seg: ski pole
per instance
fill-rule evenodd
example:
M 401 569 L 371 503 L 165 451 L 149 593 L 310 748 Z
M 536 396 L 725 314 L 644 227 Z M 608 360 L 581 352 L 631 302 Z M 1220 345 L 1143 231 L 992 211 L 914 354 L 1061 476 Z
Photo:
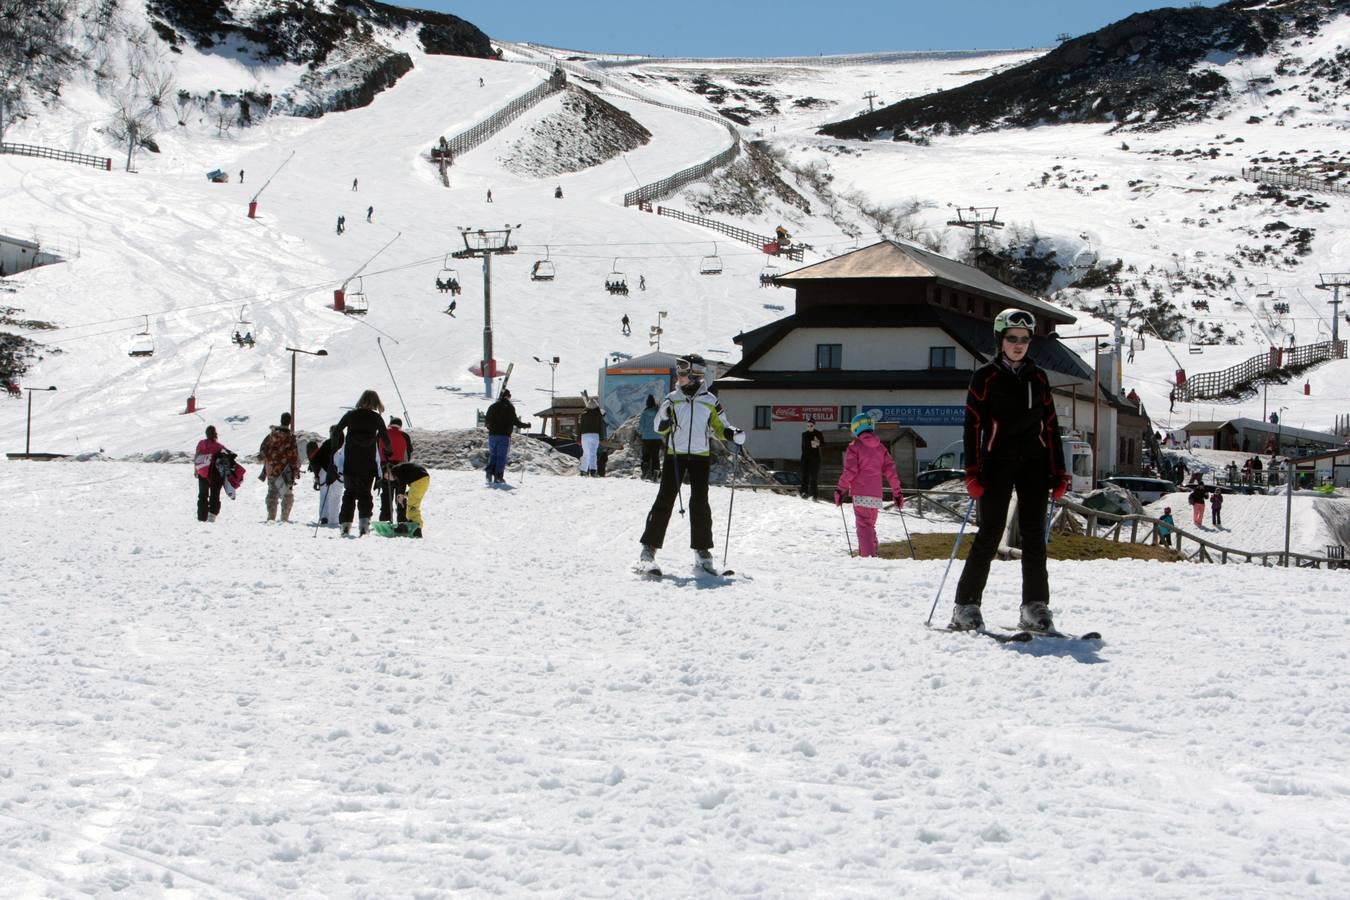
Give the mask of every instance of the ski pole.
M 672 458 L 673 464 L 673 471 L 677 485 L 677 498 L 679 502 L 679 512 L 682 518 L 685 516 L 685 512 L 682 497 L 682 478 L 679 467 L 678 454 L 674 452 L 673 433 L 674 430 L 672 426 L 672 433 L 667 437 L 668 445 L 668 455 Z
M 968 523 L 971 514 L 975 508 L 976 500 L 971 498 L 957 536 L 946 568 L 943 575 L 928 618 L 925 624 L 930 626 L 944 585 L 952 564 L 960 545 L 964 531 Z
M 850 557 L 852 558 L 853 554 L 850 535 L 847 523 L 846 516 L 841 502 L 839 506 L 841 514 L 841 519 Z
M 323 521 L 329 487 L 326 482 L 320 489 L 321 496 L 320 513 L 316 520 L 314 532 L 312 537 L 317 538 L 318 531 Z
M 899 503 L 896 507 L 902 521 L 904 528 L 912 559 L 917 559 L 916 553 L 903 511 L 903 496 L 901 496 Z
M 727 555 L 729 551 L 729 540 L 737 481 L 739 457 L 739 452 L 734 452 L 733 456 L 732 479 L 731 494 L 729 506 L 727 528 L 726 535 L 724 541 L 724 554 L 722 564 L 724 570 L 727 564 Z M 739 451 L 739 445 L 732 444 Z

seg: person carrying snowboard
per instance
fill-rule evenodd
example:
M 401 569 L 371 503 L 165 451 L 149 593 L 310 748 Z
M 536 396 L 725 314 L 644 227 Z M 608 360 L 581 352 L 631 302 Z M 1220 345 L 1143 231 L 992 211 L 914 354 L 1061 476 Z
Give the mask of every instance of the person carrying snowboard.
M 220 494 L 223 482 L 214 463 L 215 455 L 226 448 L 217 440 L 217 429 L 213 426 L 207 426 L 204 438 L 196 445 L 194 459 L 194 474 L 198 484 L 197 520 L 204 522 L 214 522 L 221 509 Z
M 967 394 L 964 430 L 966 454 L 965 484 L 972 501 L 979 504 L 979 529 L 957 585 L 956 601 L 950 626 L 951 630 L 983 630 L 981 602 L 991 563 L 1005 528 L 1011 494 L 1017 492 L 1019 529 L 1022 536 L 1022 585 L 1019 629 L 1030 631 L 1052 631 L 1044 533 L 1048 492 L 1057 502 L 1071 483 L 1065 468 L 1054 403 L 1046 373 L 1028 357 L 1036 322 L 1032 313 L 1014 307 L 1000 312 L 993 323 L 996 346 L 994 359 L 974 372 Z
M 851 420 L 850 429 L 856 438 L 845 451 L 844 468 L 834 492 L 835 506 L 841 506 L 845 496 L 851 495 L 855 514 L 859 558 L 877 556 L 878 544 L 875 525 L 879 511 L 884 504 L 882 482 L 883 476 L 890 485 L 896 508 L 903 508 L 901 484 L 892 455 L 875 433 L 873 419 L 865 413 L 860 413 Z
M 695 565 L 707 573 L 718 574 L 711 553 L 713 542 L 711 511 L 708 499 L 708 481 L 711 462 L 710 435 L 744 445 L 746 434 L 729 422 L 716 396 L 709 391 L 704 379 L 705 365 L 700 357 L 679 358 L 676 365 L 676 388 L 659 403 L 656 430 L 666 438 L 667 448 L 658 493 L 649 512 L 640 541 L 642 548 L 638 569 L 647 574 L 658 574 L 654 556 L 663 545 L 670 517 L 681 482 L 689 482 L 690 544 L 695 553 Z

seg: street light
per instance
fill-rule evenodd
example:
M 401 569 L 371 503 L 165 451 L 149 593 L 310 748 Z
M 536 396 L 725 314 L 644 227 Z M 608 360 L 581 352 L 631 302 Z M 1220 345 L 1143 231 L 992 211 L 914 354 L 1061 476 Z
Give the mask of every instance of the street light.
M 296 364 L 297 354 L 304 353 L 309 355 L 328 356 L 326 349 L 319 349 L 313 351 L 290 347 L 284 349 L 292 354 L 290 402 L 290 412 L 292 433 L 298 433 L 298 427 L 296 417 Z
M 28 392 L 27 419 L 25 447 L 25 457 L 31 455 L 31 429 L 32 407 L 32 394 L 36 391 L 56 391 L 57 389 L 54 385 L 43 388 L 24 387 L 23 389 Z
M 556 396 L 555 388 L 556 368 L 560 362 L 560 357 L 555 355 L 548 359 L 544 359 L 538 356 L 533 356 L 533 359 L 537 362 L 549 365 L 551 370 L 550 392 L 550 404 L 555 406 Z

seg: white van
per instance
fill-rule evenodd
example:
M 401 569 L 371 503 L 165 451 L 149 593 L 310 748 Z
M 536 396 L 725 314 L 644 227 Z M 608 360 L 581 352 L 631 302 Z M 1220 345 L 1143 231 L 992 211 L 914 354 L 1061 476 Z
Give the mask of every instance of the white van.
M 1062 440 L 1063 453 L 1066 469 L 1071 477 L 1070 490 L 1076 493 L 1086 493 L 1093 489 L 1093 456 L 1091 444 L 1076 437 L 1064 436 Z M 957 442 L 960 449 L 944 452 L 928 465 L 928 469 L 949 469 L 960 468 L 964 466 L 963 442 Z

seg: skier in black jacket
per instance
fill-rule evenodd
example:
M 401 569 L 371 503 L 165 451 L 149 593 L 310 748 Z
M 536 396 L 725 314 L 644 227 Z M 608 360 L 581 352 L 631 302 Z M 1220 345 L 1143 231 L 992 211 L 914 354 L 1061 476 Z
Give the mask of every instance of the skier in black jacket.
M 368 534 L 373 509 L 372 488 L 379 466 L 377 446 L 387 459 L 390 449 L 389 435 L 381 415 L 384 409 L 382 402 L 375 390 L 366 390 L 360 397 L 355 408 L 347 412 L 333 429 L 334 440 L 343 440 L 345 449 L 343 480 L 345 488 L 339 518 L 343 535 L 349 535 L 354 511 L 359 512 L 359 535 Z
M 511 436 L 515 428 L 529 428 L 529 423 L 518 418 L 511 400 L 511 392 L 504 387 L 497 401 L 490 405 L 485 415 L 484 419 L 488 432 L 488 458 L 485 468 L 486 484 L 504 484 L 504 474 L 507 463 Z
M 1069 485 L 1052 394 L 1045 372 L 1027 357 L 1036 324 L 1033 314 L 1021 309 L 1005 309 L 993 321 L 997 346 L 995 358 L 974 373 L 968 392 L 965 419 L 966 488 L 973 501 L 979 502 L 979 530 L 958 583 L 951 628 L 955 630 L 983 629 L 980 605 L 990 566 L 1005 527 L 1008 504 L 1015 490 L 1018 500 L 1018 520 L 1022 541 L 1022 600 L 1019 628 L 1034 631 L 1053 631 L 1043 536 L 1048 493 L 1060 500 Z
M 821 448 L 823 444 L 823 438 L 820 432 L 816 430 L 814 418 L 808 418 L 806 429 L 802 434 L 800 462 L 801 470 L 801 498 L 818 499 L 818 479 L 821 462 Z

